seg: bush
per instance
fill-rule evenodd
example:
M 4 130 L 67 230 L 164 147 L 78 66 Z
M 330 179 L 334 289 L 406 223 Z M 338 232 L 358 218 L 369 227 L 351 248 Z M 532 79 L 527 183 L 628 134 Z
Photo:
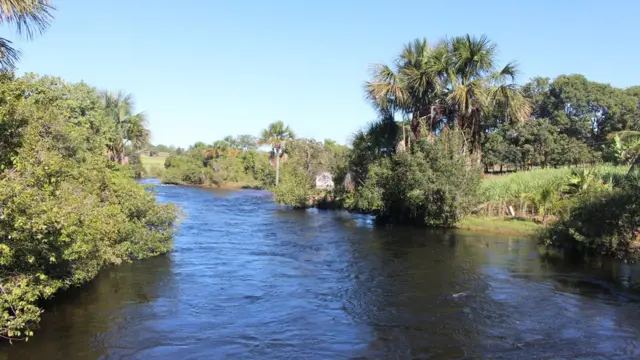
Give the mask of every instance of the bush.
M 281 167 L 280 172 L 280 182 L 278 186 L 274 186 L 271 190 L 273 192 L 276 202 L 296 208 L 306 208 L 313 204 L 313 202 L 316 192 L 310 179 L 302 173 L 297 171 L 291 166 L 286 165 Z
M 449 132 L 440 135 L 433 142 L 421 141 L 409 152 L 403 152 L 377 161 L 368 167 L 367 178 L 354 194 L 345 198 L 345 206 L 353 210 L 364 211 L 378 215 L 378 220 L 395 223 L 407 223 L 431 226 L 453 226 L 476 202 L 476 196 L 480 180 L 480 167 L 474 164 L 471 157 L 463 150 L 461 133 Z
M 177 156 L 169 156 L 165 161 L 165 166 L 166 170 L 164 175 L 162 178 L 162 182 L 172 184 L 188 184 L 201 185 L 206 183 L 207 177 L 204 172 L 205 168 L 203 168 L 202 163 L 197 159 L 191 156 L 185 155 L 181 155 Z
M 566 251 L 586 255 L 603 255 L 630 260 L 640 260 L 640 185 L 637 180 L 623 185 L 611 191 L 603 192 L 586 192 L 575 197 L 571 209 L 547 230 L 541 238 L 541 242 L 547 246 L 562 249 Z

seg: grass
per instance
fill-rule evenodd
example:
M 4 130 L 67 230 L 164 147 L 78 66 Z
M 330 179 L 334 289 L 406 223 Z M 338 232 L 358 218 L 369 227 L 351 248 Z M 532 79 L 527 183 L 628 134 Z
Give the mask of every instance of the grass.
M 141 161 L 144 168 L 146 176 L 151 177 L 160 177 L 164 171 L 164 165 L 165 161 L 169 154 L 164 153 L 160 153 L 159 155 L 151 157 L 147 155 L 141 155 Z
M 479 217 L 469 216 L 460 221 L 456 228 L 461 229 L 498 234 L 517 235 L 531 235 L 544 228 L 544 226 L 538 223 L 529 220 L 517 218 L 491 217 Z
M 505 175 L 489 175 L 483 179 L 480 190 L 480 200 L 483 205 L 481 213 L 487 216 L 506 216 L 506 210 L 510 205 L 516 211 L 518 216 L 534 215 L 535 211 L 531 204 L 527 204 L 528 199 L 534 198 L 546 190 L 558 192 L 561 186 L 566 183 L 571 173 L 575 168 L 561 168 L 557 169 L 549 168 L 518 172 Z M 616 181 L 627 173 L 628 167 L 622 166 L 600 165 L 594 168 L 597 176 L 605 182 Z

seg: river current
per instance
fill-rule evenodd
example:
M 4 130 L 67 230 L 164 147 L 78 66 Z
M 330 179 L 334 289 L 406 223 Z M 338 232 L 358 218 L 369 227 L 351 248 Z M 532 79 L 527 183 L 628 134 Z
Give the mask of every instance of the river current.
M 639 359 L 640 353 L 640 268 L 616 262 L 573 266 L 541 255 L 535 241 L 520 237 L 509 237 L 466 232 L 375 226 L 370 217 L 337 211 L 295 211 L 275 205 L 266 191 L 223 191 L 171 186 L 157 186 L 158 200 L 174 203 L 181 207 L 181 221 L 171 254 L 107 269 L 88 285 L 62 293 L 47 305 L 39 328 L 29 342 L 0 347 L 0 360 L 13 359 L 324 359 Z

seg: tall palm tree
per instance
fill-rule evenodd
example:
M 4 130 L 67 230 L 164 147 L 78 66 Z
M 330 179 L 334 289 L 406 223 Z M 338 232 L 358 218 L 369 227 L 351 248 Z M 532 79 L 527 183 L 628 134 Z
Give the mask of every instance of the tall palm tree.
M 517 67 L 511 62 L 498 71 L 495 67 L 496 47 L 485 36 L 478 38 L 467 35 L 443 40 L 433 47 L 429 46 L 425 39 L 418 39 L 406 45 L 396 61 L 394 68 L 384 65 L 376 65 L 372 73 L 372 80 L 364 84 L 366 96 L 381 115 L 381 119 L 393 120 L 398 112 L 410 120 L 413 137 L 417 139 L 426 134 L 439 133 L 445 125 L 458 128 L 470 135 L 471 144 L 470 150 L 479 156 L 481 151 L 481 138 L 483 122 L 490 116 L 498 116 L 507 121 L 522 121 L 528 118 L 531 108 L 519 88 L 514 83 Z
M 428 43 L 424 37 L 406 45 L 394 64 L 394 69 L 384 64 L 375 65 L 372 72 L 372 80 L 364 84 L 366 96 L 381 115 L 381 119 L 387 119 L 393 121 L 398 112 L 411 121 L 410 127 L 415 138 L 419 138 L 422 124 L 427 116 L 433 118 L 441 88 L 435 64 L 437 57 L 436 51 Z
M 471 136 L 471 152 L 481 157 L 481 137 L 483 120 L 490 115 L 503 117 L 506 121 L 524 121 L 530 116 L 531 107 L 526 99 L 514 82 L 517 72 L 517 66 L 513 62 L 506 64 L 501 70 L 496 70 L 495 64 L 497 47 L 485 36 L 478 38 L 468 35 L 454 38 L 445 42 L 448 56 L 441 62 L 442 67 L 438 70 L 444 82 L 447 112 L 453 125 L 460 129 L 464 130 Z
M 52 17 L 51 13 L 55 8 L 46 0 L 0 0 L 0 22 L 9 24 L 15 27 L 19 34 L 25 35 L 29 40 L 38 33 L 42 33 L 47 28 Z M 12 47 L 12 42 L 4 38 L 0 38 L 0 68 L 4 69 L 9 68 L 13 68 L 21 53 L 16 49 Z
M 137 152 L 149 144 L 150 132 L 146 127 L 147 119 L 145 113 L 134 113 L 134 102 L 131 94 L 103 92 L 103 102 L 106 116 L 112 119 L 115 125 L 116 131 L 116 137 L 109 148 L 111 160 L 121 164 L 125 162 L 125 150 L 127 146 L 131 146 Z
M 267 129 L 264 129 L 259 140 L 260 144 L 267 144 L 271 146 L 275 158 L 276 166 L 276 187 L 279 183 L 279 175 L 280 157 L 284 150 L 287 141 L 294 139 L 295 135 L 288 125 L 286 127 L 282 121 L 277 121 L 268 125 Z

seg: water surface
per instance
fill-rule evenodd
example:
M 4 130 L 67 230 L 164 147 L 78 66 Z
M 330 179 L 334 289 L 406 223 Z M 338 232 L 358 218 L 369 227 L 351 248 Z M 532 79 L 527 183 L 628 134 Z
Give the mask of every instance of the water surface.
M 374 227 L 369 217 L 331 211 L 291 211 L 275 205 L 265 191 L 228 192 L 170 186 L 157 187 L 159 200 L 179 204 L 183 213 L 174 253 L 108 269 L 86 286 L 66 292 L 49 304 L 36 335 L 27 343 L 0 347 L 0 359 L 241 359 L 423 359 L 480 358 L 509 359 L 557 358 L 586 359 L 640 359 L 640 297 L 638 268 L 616 263 L 593 266 L 572 266 L 542 258 L 534 242 L 526 239 L 460 232 Z

